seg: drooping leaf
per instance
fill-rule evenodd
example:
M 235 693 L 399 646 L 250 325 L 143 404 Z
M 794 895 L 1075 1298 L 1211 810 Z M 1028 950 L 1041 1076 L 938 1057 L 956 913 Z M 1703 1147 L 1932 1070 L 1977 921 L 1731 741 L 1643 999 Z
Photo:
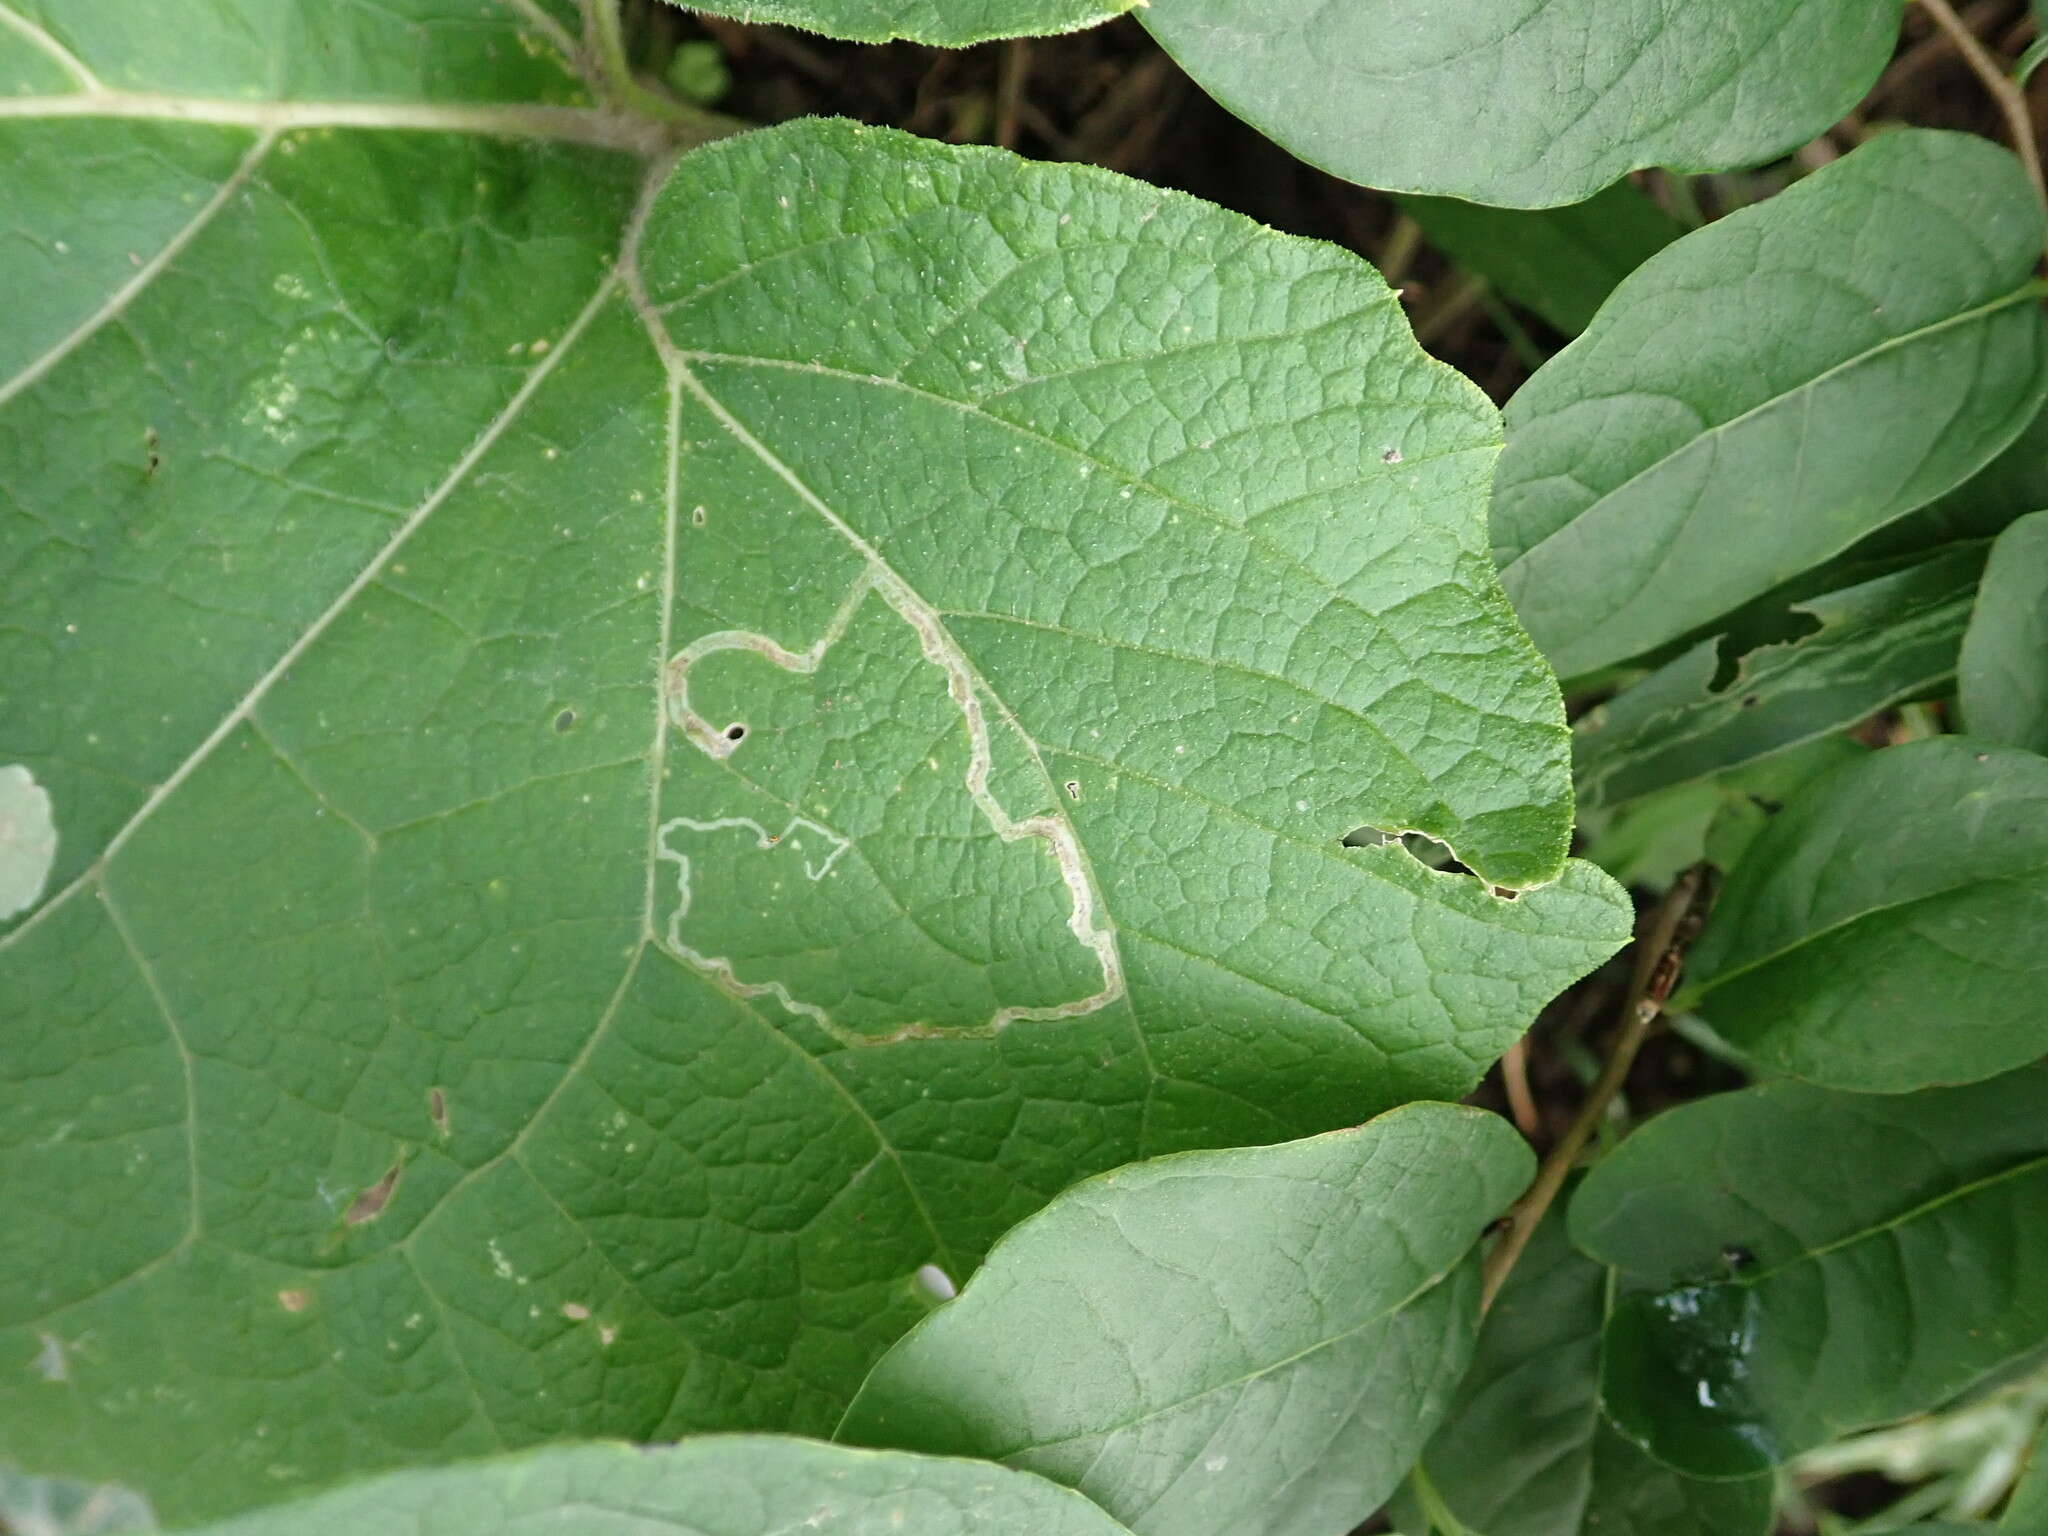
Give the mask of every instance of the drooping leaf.
M 0 991 L 15 1029 L 0 1102 L 0 1208 L 19 1262 L 0 1268 L 0 1445 L 27 1470 L 123 1480 L 184 1521 L 354 1473 L 584 1434 L 667 1438 L 706 1428 L 829 1428 L 872 1361 L 923 1309 L 921 1265 L 963 1277 L 992 1238 L 1080 1175 L 1164 1149 L 1306 1135 L 1418 1095 L 1460 1095 L 1548 997 L 1623 941 L 1628 909 L 1602 875 L 1562 860 L 1570 800 L 1556 695 L 1492 581 L 1481 524 L 1496 424 L 1476 392 L 1417 352 L 1383 283 L 1357 260 L 1115 177 L 812 123 L 727 143 L 664 170 L 658 129 L 521 84 L 565 75 L 540 11 L 401 0 L 343 18 L 327 5 L 165 8 L 123 31 L 51 0 L 20 42 L 72 88 L 3 103 L 11 215 L 37 238 L 0 244 L 9 292 L 0 405 L 0 767 L 23 766 L 50 797 L 56 859 L 41 901 L 0 938 Z M 361 25 L 285 79 L 346 95 L 270 102 L 260 70 L 190 58 L 175 21 L 206 39 L 242 17 L 258 41 Z M 1363 820 L 1441 832 L 1475 870 L 1521 897 L 1339 839 Z M 504 63 L 487 100 L 442 87 L 442 43 Z
M 1957 656 L 1985 562 L 1986 545 L 1959 544 L 1901 572 L 1792 604 L 1789 612 L 1808 615 L 1820 627 L 1799 638 L 1763 645 L 1742 655 L 1730 678 L 1718 679 L 1723 641 L 1705 640 L 1581 718 L 1575 731 L 1575 768 L 1582 807 L 1597 808 L 1766 758 L 1847 727 L 1890 705 L 1939 693 L 1956 674 Z
M 1872 753 L 1810 784 L 1756 840 L 1717 902 L 1674 1007 L 1695 1009 L 1767 1069 L 1850 1090 L 1893 1092 L 1987 1077 L 2048 1053 L 2048 1018 L 2037 997 L 2048 962 L 2039 938 L 2048 920 L 2048 758 L 1965 738 L 1943 737 Z
M 1683 1477 L 1650 1457 L 1608 1424 L 1598 1405 L 1598 1349 L 1608 1305 L 1609 1274 L 1571 1248 L 1560 1216 L 1541 1223 L 1486 1317 L 1471 1365 L 1443 1426 L 1429 1442 L 1420 1464 L 1455 1517 L 1483 1536 L 1758 1536 L 1772 1529 L 1773 1491 L 1769 1477 L 1707 1482 Z M 1427 1525 L 1406 1510 L 1399 1528 L 1411 1536 L 1429 1536 Z
M 1763 204 L 1740 210 L 1670 246 L 1621 285 L 1584 335 L 1539 371 L 1508 405 L 1509 438 L 1493 507 L 1493 534 L 1506 585 L 1533 637 L 1560 671 L 1570 676 L 1636 655 L 1685 634 L 1849 546 L 1864 534 L 1944 493 L 1987 462 L 2033 420 L 2048 386 L 2048 332 L 2030 276 L 2042 245 L 2043 215 L 2013 157 L 1972 135 L 1900 130 L 1877 138 Z
M 1135 1530 L 1182 1536 L 1340 1536 L 1389 1494 L 1445 1411 L 1469 1357 L 1478 1323 L 1475 1248 L 1484 1227 L 1526 1184 L 1534 1159 L 1504 1120 L 1460 1106 L 1416 1103 L 1354 1129 L 1269 1148 L 1183 1154 L 1109 1172 L 1064 1194 L 1005 1238 L 961 1295 L 912 1331 L 875 1368 L 839 1430 L 842 1440 L 996 1459 L 1075 1486 Z
M 901 39 L 942 47 L 963 47 L 993 39 L 1072 32 L 1123 13 L 1140 0 L 671 0 L 692 10 L 751 22 L 787 25 L 853 41 L 878 43 Z
M 2015 521 L 1995 542 L 1961 647 L 1958 681 L 1963 724 L 1973 735 L 2048 754 L 2048 510 Z
M 1582 203 L 1536 212 L 1505 210 L 1448 198 L 1402 197 L 1396 201 L 1436 246 L 1462 265 L 1487 278 L 1506 297 L 1530 309 L 1567 336 L 1582 332 L 1620 281 L 1684 233 L 1684 226 L 1632 186 L 1622 181 Z
M 564 1446 L 379 1477 L 205 1527 L 192 1536 L 498 1536 L 513 1530 L 541 1530 L 556 1536 L 781 1536 L 797 1531 L 818 1536 L 1117 1536 L 1124 1529 L 1084 1498 L 1045 1479 L 980 1462 L 851 1449 L 781 1436 L 730 1434 L 645 1450 L 617 1442 Z
M 1794 149 L 1840 119 L 1878 76 L 1898 36 L 1899 6 L 1892 0 L 1726 0 L 1707 6 L 1674 0 L 1443 0 L 1420 11 L 1410 0 L 1329 0 L 1279 5 L 1270 0 L 1154 0 L 1136 14 L 1191 75 L 1220 102 L 1300 157 L 1340 176 L 1371 186 L 1529 209 L 1586 200 L 1631 170 L 1659 164 L 1699 172 L 1753 165 Z
M 1694 1102 L 1656 1118 L 1593 1169 L 1569 1206 L 1570 1236 L 1583 1251 L 1620 1271 L 1624 1285 L 1603 1341 L 1602 1402 L 1618 1427 L 1668 1465 L 1701 1478 L 1744 1477 L 1855 1428 L 1932 1408 L 2004 1362 L 2048 1342 L 2048 1221 L 2047 1062 L 1984 1083 L 1901 1095 L 1852 1094 L 1784 1081 Z

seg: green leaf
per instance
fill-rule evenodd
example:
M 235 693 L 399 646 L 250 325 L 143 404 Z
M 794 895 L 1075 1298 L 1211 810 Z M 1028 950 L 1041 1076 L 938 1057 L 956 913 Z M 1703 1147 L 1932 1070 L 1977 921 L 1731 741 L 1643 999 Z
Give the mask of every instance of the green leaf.
M 1581 332 L 1614 289 L 1630 273 L 1683 234 L 1685 227 L 1628 183 L 1618 183 L 1583 203 L 1537 212 L 1504 210 L 1452 199 L 1408 196 L 1395 200 L 1435 245 L 1457 263 L 1487 278 L 1502 295 L 1533 311 L 1566 336 Z
M 2048 410 L 2044 410 L 1992 461 L 1958 487 L 1929 505 L 1868 535 L 1831 563 L 1845 567 L 1870 562 L 1875 575 L 1875 564 L 1923 554 L 1951 542 L 1994 537 L 2019 518 L 2048 505 Z M 2003 411 L 2003 403 L 1987 402 L 1986 411 Z
M 1478 1331 L 1476 1245 L 1485 1226 L 1528 1182 L 1534 1159 L 1504 1120 L 1460 1106 L 1416 1103 L 1360 1127 L 1276 1147 L 1180 1155 L 1118 1170 L 1070 1190 L 1006 1237 L 960 1296 L 914 1329 L 876 1367 L 840 1428 L 840 1439 L 996 1459 L 1073 1485 L 1139 1533 L 1342 1534 L 1389 1494 L 1447 1408 Z
M 1409 0 L 1353 0 L 1341 5 L 1274 4 L 1271 0 L 1154 0 L 1136 14 L 1184 68 L 1221 103 L 1306 161 L 1364 185 L 1516 207 L 1547 207 L 1585 200 L 1633 169 L 1662 164 L 1693 172 L 1746 167 L 1791 151 L 1844 116 L 1877 77 L 1898 39 L 1899 7 L 1890 0 L 1726 0 L 1708 7 L 1655 0 L 1564 0 L 1506 5 L 1496 0 L 1445 0 L 1418 14 Z
M 2048 754 L 2048 510 L 2019 519 L 1996 539 L 1962 646 L 1957 678 L 1964 726 L 1977 736 Z
M 901 39 L 942 47 L 963 47 L 993 39 L 1072 32 L 1122 14 L 1140 0 L 686 0 L 690 10 L 757 23 L 788 25 L 848 40 L 878 43 Z
M 1570 1205 L 1570 1235 L 1583 1252 L 1620 1270 L 1624 1286 L 1603 1343 L 1602 1403 L 1619 1428 L 1667 1464 L 1698 1477 L 1744 1477 L 1855 1428 L 1932 1408 L 2003 1363 L 2048 1340 L 2048 1225 L 2037 1219 L 2048 1197 L 2048 1062 L 1983 1083 L 1895 1096 L 1861 1095 L 1784 1081 L 1698 1101 L 1657 1117 L 1592 1170 Z
M 514 1529 L 544 1530 L 551 1536 L 613 1536 L 626 1530 L 646 1536 L 775 1536 L 798 1531 L 826 1536 L 1115 1536 L 1124 1529 L 1084 1498 L 1041 1478 L 979 1462 L 849 1449 L 784 1436 L 713 1436 L 655 1449 L 608 1443 L 565 1446 L 384 1476 L 203 1528 L 193 1536 L 328 1536 L 342 1532 L 397 1536 L 497 1536 Z
M 1962 482 L 2032 422 L 2048 387 L 2048 335 L 2030 276 L 2043 239 L 2042 211 L 2012 156 L 1971 135 L 1903 130 L 1882 135 L 1765 203 L 1740 210 L 1668 248 L 1620 285 L 1587 332 L 1537 373 L 1508 406 L 1509 439 L 1493 507 L 1494 538 L 1506 585 L 1534 639 L 1563 674 L 1574 675 L 1653 649 L 1759 595 Z
M 1845 1089 L 1887 1093 L 1987 1077 L 2048 1053 L 2048 1021 L 2033 990 L 2048 973 L 2048 954 L 2037 941 L 2048 912 L 2048 758 L 1963 738 L 1944 737 L 1869 754 L 1816 780 L 1758 837 L 1717 902 L 1674 1008 L 1694 1008 L 1763 1067 Z
M 1791 614 L 1806 614 L 1819 626 L 1803 637 L 1757 647 L 1741 656 L 1730 677 L 1719 679 L 1726 639 L 1706 639 L 1581 718 L 1575 732 L 1575 765 L 1582 807 L 1597 808 L 1767 758 L 1849 726 L 1892 704 L 1939 694 L 1956 673 L 1957 656 L 1985 560 L 1984 544 L 1958 545 L 1901 572 L 1789 605 Z
M 1606 1270 L 1573 1251 L 1558 1216 L 1539 1225 L 1486 1318 L 1470 1368 L 1445 1421 L 1424 1451 L 1421 1466 L 1457 1519 L 1486 1536 L 1672 1536 L 1761 1536 L 1772 1528 L 1773 1492 L 1769 1477 L 1707 1483 L 1683 1477 L 1652 1459 L 1608 1424 L 1597 1402 L 1599 1345 L 1610 1289 Z M 1400 1528 L 1425 1536 L 1425 1527 L 1412 1517 Z
M 1118 177 L 814 122 L 724 142 L 666 169 L 663 132 L 603 108 L 392 96 L 449 71 L 421 51 L 516 52 L 496 90 L 547 63 L 551 36 L 436 0 L 387 0 L 347 61 L 307 62 L 308 79 L 385 94 L 270 102 L 230 73 L 219 97 L 85 84 L 142 47 L 81 0 L 13 31 L 78 89 L 3 104 L 11 219 L 36 237 L 0 243 L 7 371 L 0 374 L 0 768 L 23 767 L 50 798 L 56 859 L 40 902 L 0 937 L 0 991 L 19 1038 L 0 1069 L 0 1215 L 20 1262 L 0 1268 L 0 1442 L 24 1470 L 124 1481 L 178 1522 L 221 1514 L 332 1478 L 576 1436 L 832 1426 L 872 1362 L 927 1306 L 924 1265 L 963 1279 L 993 1238 L 1078 1177 L 1156 1151 L 1312 1134 L 1416 1096 L 1461 1096 L 1548 998 L 1623 942 L 1629 911 L 1605 876 L 1563 859 L 1571 805 L 1558 696 L 1493 582 L 1482 517 L 1498 422 L 1473 388 L 1419 354 L 1385 285 L 1359 260 Z M 1441 835 L 1484 880 L 1339 842 L 1364 821 Z M 309 0 L 297 25 L 343 25 Z

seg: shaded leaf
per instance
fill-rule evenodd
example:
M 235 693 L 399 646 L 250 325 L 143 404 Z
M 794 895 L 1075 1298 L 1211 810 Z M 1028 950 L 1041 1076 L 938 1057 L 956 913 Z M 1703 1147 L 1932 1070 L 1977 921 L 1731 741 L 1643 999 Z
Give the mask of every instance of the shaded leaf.
M 1138 0 L 686 0 L 690 10 L 757 23 L 789 25 L 835 37 L 872 43 L 901 39 L 942 47 L 961 47 L 993 39 L 1071 32 L 1127 11 Z
M 404 0 L 352 21 L 299 5 L 302 35 L 344 25 L 362 54 L 285 75 L 357 96 L 267 102 L 242 70 L 114 92 L 96 71 L 168 68 L 81 1 L 39 8 L 47 39 L 2 28 L 79 88 L 0 118 L 14 180 L 0 276 L 82 263 L 61 307 L 10 307 L 0 398 L 0 766 L 25 766 L 50 797 L 57 861 L 40 902 L 0 937 L 0 993 L 20 1027 L 0 1098 L 0 1215 L 23 1262 L 0 1269 L 0 1442 L 25 1470 L 123 1481 L 184 1522 L 353 1474 L 586 1434 L 671 1438 L 706 1428 L 830 1428 L 873 1360 L 927 1307 L 922 1266 L 964 1278 L 992 1238 L 1079 1176 L 1166 1149 L 1315 1133 L 1417 1095 L 1461 1095 L 1547 999 L 1626 937 L 1628 908 L 1602 875 L 1562 860 L 1571 809 L 1560 707 L 1490 574 L 1482 510 L 1498 422 L 1475 390 L 1417 352 L 1390 294 L 1361 261 L 1119 178 L 812 122 L 724 143 L 667 169 L 644 125 L 569 103 L 404 97 L 454 56 L 517 50 L 492 91 L 552 62 L 550 30 Z M 1367 819 L 1434 830 L 1516 898 L 1340 837 Z
M 1742 654 L 1730 677 L 1720 678 L 1725 641 L 1705 640 L 1580 718 L 1575 731 L 1575 768 L 1582 807 L 1596 808 L 1769 757 L 1857 723 L 1886 706 L 1939 694 L 1955 674 L 1958 652 L 1984 564 L 1984 544 L 1958 545 L 1895 574 L 1791 604 L 1790 613 L 1807 615 L 1818 627 L 1800 638 L 1764 645 Z
M 1898 36 L 1898 6 L 1866 0 L 1728 0 L 1706 7 L 1675 0 L 1565 0 L 1506 6 L 1494 0 L 1445 0 L 1420 15 L 1404 0 L 1282 5 L 1266 0 L 1155 0 L 1136 14 L 1184 68 L 1225 106 L 1310 163 L 1369 186 L 1531 209 L 1582 201 L 1633 169 L 1661 164 L 1695 172 L 1746 167 L 1788 152 L 1840 119 L 1876 79 Z
M 0 1529 L 12 1536 L 122 1536 L 159 1530 L 148 1502 L 129 1490 L 110 1484 L 94 1485 L 20 1475 L 0 1468 Z
M 2019 519 L 1995 540 L 1962 646 L 1957 678 L 1963 724 L 1974 736 L 2048 754 L 2048 510 Z
M 1873 753 L 1814 780 L 1757 839 L 1718 899 L 1674 1007 L 1695 1009 L 1764 1068 L 1847 1089 L 1890 1092 L 1987 1077 L 2048 1053 L 2048 1024 L 2035 993 L 2048 961 L 2037 940 L 2048 917 L 2048 758 L 1964 738 L 1942 737 Z
M 913 1330 L 875 1368 L 840 1428 L 841 1439 L 993 1458 L 1073 1485 L 1137 1531 L 1196 1536 L 1206 1533 L 1345 1533 L 1388 1495 L 1446 1409 L 1469 1356 L 1478 1322 L 1475 1248 L 1483 1228 L 1528 1182 L 1534 1159 L 1504 1120 L 1460 1106 L 1417 1103 L 1356 1128 L 1278 1147 L 1184 1154 L 1114 1171 L 1067 1192 L 1004 1239 L 960 1296 Z
M 1684 233 L 1684 226 L 1630 184 L 1621 181 L 1583 203 L 1537 212 L 1506 210 L 1445 198 L 1403 196 L 1396 201 L 1436 246 L 1456 262 L 1488 279 L 1504 296 L 1531 310 L 1568 337 L 1583 330 L 1617 285 L 1633 271 Z
M 1598 1355 L 1610 1284 L 1606 1271 L 1571 1248 L 1560 1216 L 1542 1222 L 1488 1313 L 1472 1363 L 1444 1424 L 1425 1448 L 1421 1465 L 1455 1517 L 1484 1536 L 1724 1536 L 1761 1536 L 1772 1528 L 1773 1490 L 1769 1477 L 1707 1482 L 1684 1478 L 1650 1457 L 1608 1424 L 1598 1405 Z M 1412 1536 L 1428 1536 L 1425 1521 L 1410 1511 L 1398 1527 Z
M 2006 1536 L 2048 1536 L 2048 1426 L 2044 1428 L 2036 1438 L 2028 1456 L 2028 1461 L 2014 1489 L 1997 1528 Z
M 2012 156 L 1976 137 L 1916 130 L 1884 134 L 1765 203 L 1740 210 L 1668 248 L 1620 285 L 1585 335 L 1536 373 L 1508 406 L 1509 437 L 1491 517 L 1505 584 L 1533 638 L 1562 673 L 1574 675 L 1653 649 L 1763 593 L 1965 480 L 2033 420 L 2048 384 L 2048 336 L 2030 277 L 2042 240 L 2042 213 Z
M 208 1527 L 194 1536 L 327 1536 L 344 1531 L 383 1536 L 496 1536 L 516 1528 L 544 1530 L 551 1536 L 611 1536 L 629 1530 L 640 1536 L 778 1536 L 797 1531 L 827 1536 L 1115 1536 L 1124 1529 L 1085 1499 L 1044 1479 L 979 1462 L 850 1449 L 792 1438 L 732 1435 L 645 1449 L 610 1442 L 565 1446 L 376 1478 Z
M 2005 1362 L 2048 1340 L 2048 1292 L 2038 1282 L 2048 1259 L 2048 1116 L 2048 1063 L 1979 1084 L 1903 1095 L 1861 1095 L 1783 1081 L 1699 1101 L 1658 1116 L 1592 1170 L 1569 1206 L 1570 1236 L 1585 1253 L 1620 1270 L 1624 1286 L 1603 1341 L 1602 1402 L 1617 1426 L 1667 1464 L 1698 1477 L 1744 1477 L 1855 1428 L 1932 1408 Z

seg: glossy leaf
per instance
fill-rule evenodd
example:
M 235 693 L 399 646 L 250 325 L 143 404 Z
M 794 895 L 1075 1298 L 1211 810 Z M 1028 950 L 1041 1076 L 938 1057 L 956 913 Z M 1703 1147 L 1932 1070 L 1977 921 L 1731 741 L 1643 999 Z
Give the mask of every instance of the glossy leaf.
M 1628 183 L 1618 183 L 1583 203 L 1537 212 L 1506 210 L 1445 198 L 1403 197 L 1396 200 L 1435 245 L 1459 264 L 1488 279 L 1502 295 L 1531 310 L 1568 337 L 1584 330 L 1616 286 L 1639 266 L 1682 235 L 1685 227 Z
M 0 1213 L 20 1261 L 0 1268 L 0 1443 L 24 1470 L 124 1481 L 183 1522 L 351 1474 L 576 1436 L 832 1426 L 872 1361 L 926 1308 L 923 1265 L 963 1278 L 995 1236 L 1079 1176 L 1160 1150 L 1311 1134 L 1415 1096 L 1462 1095 L 1546 999 L 1623 941 L 1628 908 L 1604 876 L 1562 859 L 1571 808 L 1560 707 L 1490 574 L 1482 506 L 1498 424 L 1478 392 L 1419 353 L 1381 280 L 1358 260 L 1113 176 L 813 122 L 725 142 L 666 169 L 648 125 L 572 102 L 403 93 L 502 54 L 471 94 L 570 78 L 537 8 L 394 0 L 375 9 L 188 2 L 195 39 L 348 36 L 276 81 L 168 38 L 159 59 L 82 0 L 0 35 L 70 81 L 70 94 L 5 102 L 11 240 L 0 409 L 0 768 L 24 767 L 50 798 L 56 858 L 39 902 L 0 938 L 0 994 L 16 1030 L 0 1099 Z M 1340 838 L 1363 821 L 1432 830 L 1516 898 Z
M 1664 1462 L 1695 1477 L 1745 1477 L 1849 1430 L 1932 1408 L 2006 1361 L 2048 1342 L 2048 1291 L 2038 1283 L 2048 1261 L 2047 1062 L 1981 1084 L 1893 1096 L 1850 1094 L 1787 1081 L 1702 1100 L 1657 1117 L 1592 1170 L 1569 1207 L 1571 1239 L 1588 1255 L 1619 1270 L 1624 1286 L 1603 1342 L 1602 1401 L 1617 1426 Z
M 1598 1403 L 1598 1355 L 1609 1290 L 1608 1272 L 1572 1249 L 1560 1218 L 1553 1216 L 1539 1226 L 1487 1316 L 1472 1363 L 1445 1423 L 1423 1453 L 1421 1467 L 1454 1516 L 1474 1531 L 1494 1536 L 1762 1536 L 1772 1529 L 1773 1491 L 1769 1477 L 1707 1482 L 1683 1477 L 1651 1458 L 1607 1423 Z M 1398 1528 L 1412 1536 L 1430 1536 L 1415 1512 L 1405 1512 Z
M 1180 1155 L 1117 1170 L 1067 1192 L 1004 1239 L 960 1296 L 914 1329 L 877 1366 L 841 1426 L 840 1439 L 997 1459 L 1073 1485 L 1137 1531 L 1188 1536 L 1341 1536 L 1391 1492 L 1449 1403 L 1478 1331 L 1476 1245 L 1485 1226 L 1528 1182 L 1534 1159 L 1503 1119 L 1459 1106 L 1417 1103 L 1352 1129 L 1282 1146 Z
M 1726 640 L 1706 639 L 1581 718 L 1575 732 L 1575 765 L 1582 807 L 1597 808 L 1763 759 L 1855 724 L 1887 706 L 1941 693 L 1956 673 L 1957 656 L 1985 562 L 1984 544 L 1959 545 L 1900 572 L 1789 605 L 1791 614 L 1804 614 L 1819 627 L 1799 638 L 1760 646 L 1743 654 L 1728 678 L 1719 678 Z
M 2048 510 L 2015 521 L 1995 542 L 1961 648 L 1958 681 L 1963 724 L 1975 736 L 2048 754 Z
M 1197 81 L 1227 107 L 1300 157 L 1340 176 L 1371 186 L 1530 209 L 1580 202 L 1633 169 L 1661 164 L 1700 172 L 1753 165 L 1794 149 L 1841 119 L 1876 78 L 1898 38 L 1899 6 L 1890 0 L 1725 0 L 1707 7 L 1682 0 L 1442 0 L 1419 13 L 1409 0 L 1350 0 L 1329 4 L 1276 4 L 1271 0 L 1155 0 L 1136 14 Z
M 2042 245 L 2043 215 L 2013 157 L 1974 136 L 1902 130 L 1880 136 L 1765 203 L 1740 210 L 1671 246 L 1620 285 L 1585 335 L 1544 366 L 1514 398 L 1493 511 L 1494 540 L 1508 590 L 1534 639 L 1563 674 L 1575 675 L 1645 652 L 1728 612 L 1964 481 L 2032 422 L 2048 384 L 2048 333 L 2030 276 Z
M 1138 0 L 686 0 L 690 10 L 757 23 L 788 25 L 844 39 L 873 43 L 902 39 L 943 47 L 961 47 L 994 39 L 1069 32 L 1104 21 L 1129 9 Z
M 1986 1077 L 2048 1053 L 2048 1023 L 2037 998 L 2048 960 L 2037 940 L 2048 917 L 2048 758 L 1963 738 L 1943 737 L 1881 751 L 1839 768 L 1809 785 L 1757 839 L 1714 907 L 1675 1007 L 1694 1008 L 1763 1067 L 1841 1088 L 1889 1093 Z
M 391 1474 L 203 1528 L 193 1536 L 325 1536 L 374 1532 L 378 1536 L 497 1536 L 517 1528 L 563 1536 L 781 1536 L 798 1531 L 825 1536 L 1116 1536 L 1124 1529 L 1088 1501 L 1044 1479 L 979 1462 L 850 1449 L 792 1438 L 736 1435 L 707 1437 L 655 1449 L 606 1442 L 558 1447 L 433 1469 Z

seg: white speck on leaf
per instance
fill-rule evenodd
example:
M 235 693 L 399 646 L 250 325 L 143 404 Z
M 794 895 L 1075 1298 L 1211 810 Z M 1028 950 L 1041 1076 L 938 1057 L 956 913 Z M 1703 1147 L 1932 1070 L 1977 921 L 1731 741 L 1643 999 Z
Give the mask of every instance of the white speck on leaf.
M 34 1361 L 34 1368 L 45 1382 L 61 1383 L 69 1380 L 69 1368 L 62 1341 L 52 1333 L 44 1332 L 40 1334 L 41 1347 Z
M 11 765 L 0 768 L 0 920 L 27 909 L 41 896 L 56 856 L 57 838 L 51 799 L 25 766 Z

